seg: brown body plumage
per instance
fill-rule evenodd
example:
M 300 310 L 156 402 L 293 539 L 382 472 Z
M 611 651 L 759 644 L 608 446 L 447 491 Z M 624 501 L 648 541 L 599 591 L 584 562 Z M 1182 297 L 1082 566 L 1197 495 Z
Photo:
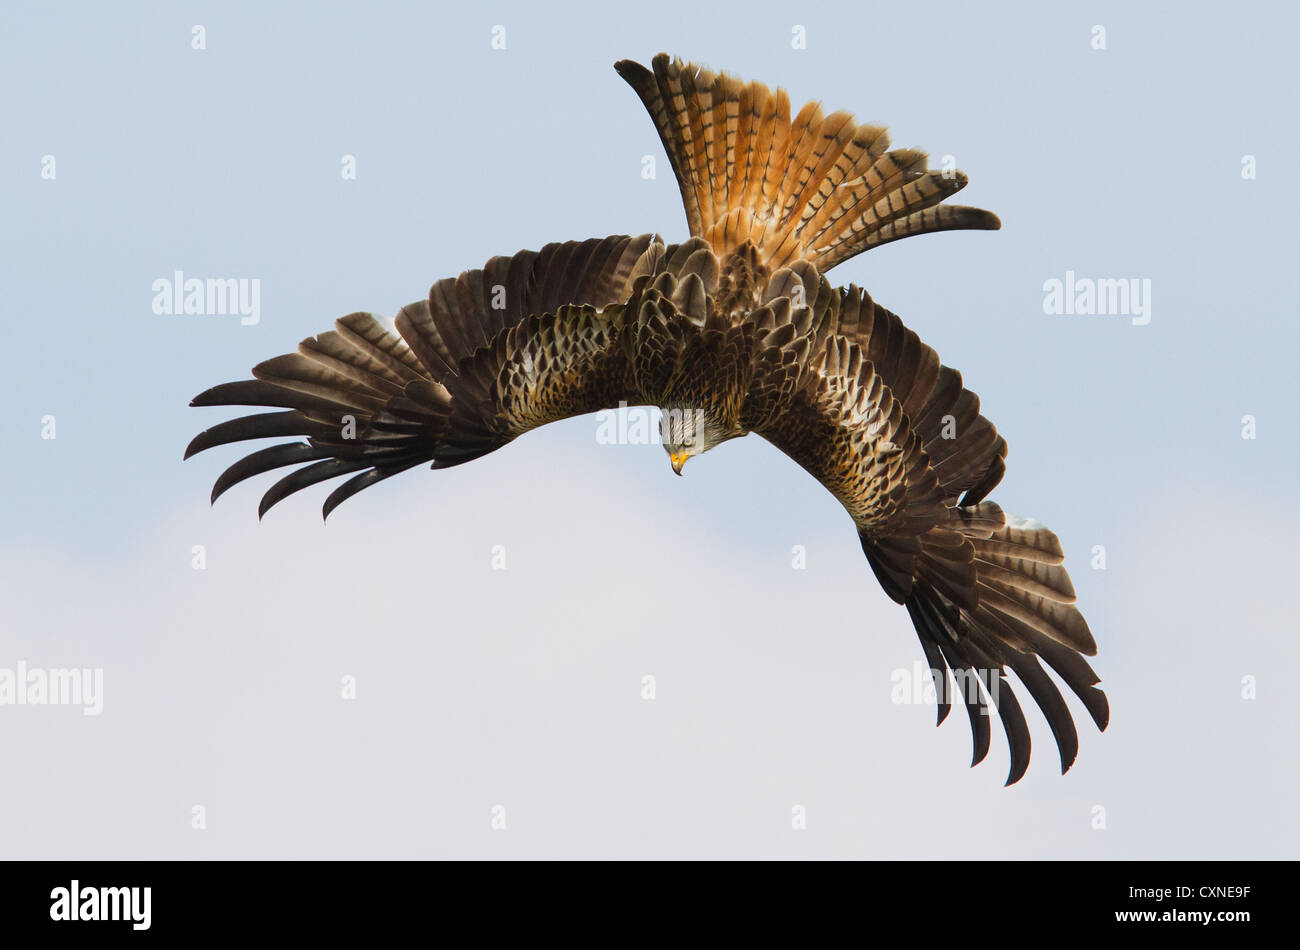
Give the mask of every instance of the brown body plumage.
M 1077 694 L 1100 729 L 1107 723 L 1107 703 L 1086 660 L 1096 646 L 1077 608 L 1058 540 L 1043 526 L 1007 515 L 985 498 L 1002 477 L 1007 444 L 979 411 L 979 401 L 917 336 L 858 287 L 834 288 L 823 273 L 854 254 L 900 237 L 940 230 L 998 227 L 989 211 L 939 204 L 966 184 L 965 175 L 929 171 L 923 152 L 889 149 L 886 132 L 810 103 L 791 119 L 788 96 L 659 56 L 651 70 L 627 61 L 616 65 L 653 117 L 681 188 L 692 238 L 670 247 L 652 235 L 564 243 L 503 258 L 434 284 L 427 299 L 402 308 L 393 334 L 368 313 L 354 313 L 292 353 L 255 366 L 255 379 L 216 387 L 195 398 L 193 405 L 256 405 L 286 409 L 232 420 L 198 435 L 186 455 L 223 443 L 273 436 L 308 437 L 248 455 L 217 479 L 213 499 L 238 481 L 275 468 L 306 463 L 268 489 L 259 513 L 302 487 L 350 474 L 325 500 L 324 514 L 361 489 L 423 462 L 442 468 L 475 459 L 548 422 L 627 404 L 661 406 L 668 416 L 693 412 L 698 423 L 665 423 L 665 444 L 679 473 L 687 457 L 750 431 L 768 439 L 826 486 L 854 519 L 868 560 L 889 596 L 907 607 L 936 678 L 954 674 L 970 715 L 977 763 L 989 750 L 988 701 L 997 707 L 1012 750 L 1009 783 L 1020 779 L 1029 761 L 1030 734 L 1004 672 L 1013 671 L 1047 715 L 1066 770 L 1076 757 L 1077 737 L 1069 711 L 1041 659 Z M 950 707 L 940 695 L 940 722 Z

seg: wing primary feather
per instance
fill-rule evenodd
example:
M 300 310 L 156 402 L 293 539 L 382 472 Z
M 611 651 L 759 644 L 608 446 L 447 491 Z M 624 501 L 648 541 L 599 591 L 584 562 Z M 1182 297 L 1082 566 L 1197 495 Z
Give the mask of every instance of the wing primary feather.
M 259 520 L 276 504 L 293 493 L 320 482 L 367 467 L 371 463 L 363 460 L 328 458 L 299 469 L 276 482 L 264 495 L 259 505 L 258 514 Z
M 311 445 L 303 441 L 274 446 L 254 452 L 238 461 L 225 470 L 214 485 L 211 496 L 213 503 L 232 486 L 246 479 L 280 467 L 329 457 L 333 453 L 329 448 Z
M 240 441 L 271 437 L 312 435 L 327 427 L 313 422 L 295 409 L 283 412 L 263 413 L 241 417 L 224 422 L 203 431 L 190 442 L 185 451 L 185 459 L 213 447 Z

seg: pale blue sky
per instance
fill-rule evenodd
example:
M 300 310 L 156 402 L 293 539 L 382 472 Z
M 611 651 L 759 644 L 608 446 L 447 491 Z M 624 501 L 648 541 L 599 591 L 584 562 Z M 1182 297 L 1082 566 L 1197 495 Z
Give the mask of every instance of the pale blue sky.
M 1 435 L 7 450 L 0 520 L 0 662 L 105 667 L 105 714 L 0 707 L 0 743 L 16 759 L 0 797 L 0 853 L 33 856 L 649 854 L 903 856 L 1296 856 L 1293 666 L 1300 658 L 1291 601 L 1300 441 L 1291 395 L 1298 339 L 1291 281 L 1296 245 L 1294 8 L 1283 4 L 764 4 L 663 3 L 629 6 L 302 4 L 7 5 L 0 15 L 0 251 L 9 315 Z M 228 413 L 187 408 L 188 399 L 363 308 L 390 316 L 440 278 L 526 246 L 614 233 L 685 235 L 684 216 L 652 125 L 611 64 L 664 50 L 890 124 L 895 143 L 953 155 L 972 180 L 961 200 L 999 213 L 1001 232 L 934 235 L 878 248 L 831 273 L 866 287 L 962 373 L 1010 444 L 1007 476 L 992 498 L 1061 535 L 1114 711 L 1107 735 L 1083 725 L 1080 761 L 1064 780 L 1037 712 L 1034 761 L 1022 785 L 1004 791 L 1005 744 L 973 772 L 961 712 L 936 733 L 931 710 L 889 704 L 889 674 L 921 657 L 906 616 L 879 592 L 844 512 L 806 475 L 757 438 L 725 446 L 674 478 L 659 447 L 599 447 L 593 419 L 570 420 L 453 473 L 415 470 L 356 497 L 320 527 L 321 488 L 295 496 L 257 525 L 258 482 L 207 506 L 210 482 L 238 454 L 218 449 L 182 465 L 187 440 Z M 261 320 L 153 314 L 151 283 L 175 272 L 261 280 Z M 1152 320 L 1043 314 L 1043 282 L 1066 274 L 1151 280 Z M 488 807 L 507 803 L 511 832 L 487 832 Z M 189 830 L 193 802 L 214 814 L 208 832 Z M 358 701 L 336 699 L 342 674 L 359 676 Z M 809 832 L 789 831 L 793 803 L 809 806 Z M 506 573 L 488 570 L 493 544 L 512 552 Z M 638 699 L 643 674 L 658 676 L 660 699 Z M 1241 676 L 1259 676 L 1259 700 L 1240 699 Z M 208 546 L 208 570 L 190 570 L 191 545 Z M 807 572 L 788 567 L 793 544 L 809 548 Z M 340 179 L 342 155 L 356 155 L 357 180 Z M 1107 547 L 1107 571 L 1088 568 L 1096 544 Z M 1097 803 L 1110 815 L 1106 832 L 1088 826 Z M 507 50 L 490 49 L 493 25 L 506 26 Z M 645 154 L 660 162 L 656 181 L 640 177 Z M 1257 417 L 1258 439 L 1240 438 L 1245 414 Z M 40 439 L 45 415 L 57 417 L 57 440 Z M 206 27 L 206 50 L 191 49 L 192 25 Z M 42 156 L 55 156 L 57 179 L 41 180 Z M 806 27 L 807 50 L 791 49 L 793 26 Z M 1245 154 L 1256 156 L 1258 179 L 1242 180 Z M 1106 27 L 1107 50 L 1090 47 L 1095 24 Z

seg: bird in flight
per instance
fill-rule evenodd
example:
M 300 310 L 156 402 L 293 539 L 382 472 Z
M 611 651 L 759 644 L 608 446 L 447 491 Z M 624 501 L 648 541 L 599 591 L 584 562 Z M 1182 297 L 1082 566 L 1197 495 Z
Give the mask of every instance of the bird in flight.
M 240 481 L 275 469 L 299 466 L 265 491 L 258 515 L 303 487 L 347 475 L 324 501 L 324 515 L 364 488 L 418 465 L 445 468 L 474 460 L 547 423 L 625 405 L 659 406 L 661 439 L 674 471 L 723 442 L 753 433 L 771 442 L 825 486 L 853 518 L 867 561 L 889 597 L 907 608 L 934 677 L 940 724 L 956 700 L 968 710 L 976 765 L 989 753 L 991 704 L 1008 738 L 1011 785 L 1026 773 L 1031 747 L 1028 725 L 1006 675 L 1011 671 L 1046 715 L 1065 772 L 1077 757 L 1078 737 L 1069 708 L 1041 660 L 1076 694 L 1100 730 L 1108 725 L 1108 703 L 1087 660 L 1097 648 L 1075 599 L 1058 538 L 1040 523 L 1010 515 L 986 498 L 1003 476 L 1007 443 L 979 410 L 979 399 L 916 333 L 857 286 L 834 287 L 824 275 L 838 264 L 871 248 L 909 236 L 948 230 L 1000 228 L 994 213 L 942 203 L 968 183 L 962 172 L 930 170 L 924 151 L 890 148 L 886 130 L 809 102 L 793 116 L 787 93 L 659 55 L 649 68 L 628 60 L 614 66 L 641 99 L 658 131 L 679 185 L 691 237 L 668 246 L 655 234 L 557 243 L 489 260 L 482 267 L 433 283 L 428 295 L 398 312 L 394 331 L 369 312 L 350 313 L 291 353 L 257 364 L 250 380 L 217 385 L 193 399 L 193 406 L 253 406 L 280 409 L 236 418 L 205 430 L 190 443 L 185 457 L 222 444 L 273 437 L 299 437 L 246 455 L 216 479 L 212 500 Z

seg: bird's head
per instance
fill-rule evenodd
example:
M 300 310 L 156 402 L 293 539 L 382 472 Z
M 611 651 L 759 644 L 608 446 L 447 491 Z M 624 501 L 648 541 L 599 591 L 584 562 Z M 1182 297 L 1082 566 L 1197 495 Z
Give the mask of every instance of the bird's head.
M 721 443 L 746 434 L 744 430 L 729 425 L 701 409 L 679 406 L 663 407 L 660 425 L 661 440 L 675 473 L 681 476 L 683 466 L 689 458 L 703 453 Z

